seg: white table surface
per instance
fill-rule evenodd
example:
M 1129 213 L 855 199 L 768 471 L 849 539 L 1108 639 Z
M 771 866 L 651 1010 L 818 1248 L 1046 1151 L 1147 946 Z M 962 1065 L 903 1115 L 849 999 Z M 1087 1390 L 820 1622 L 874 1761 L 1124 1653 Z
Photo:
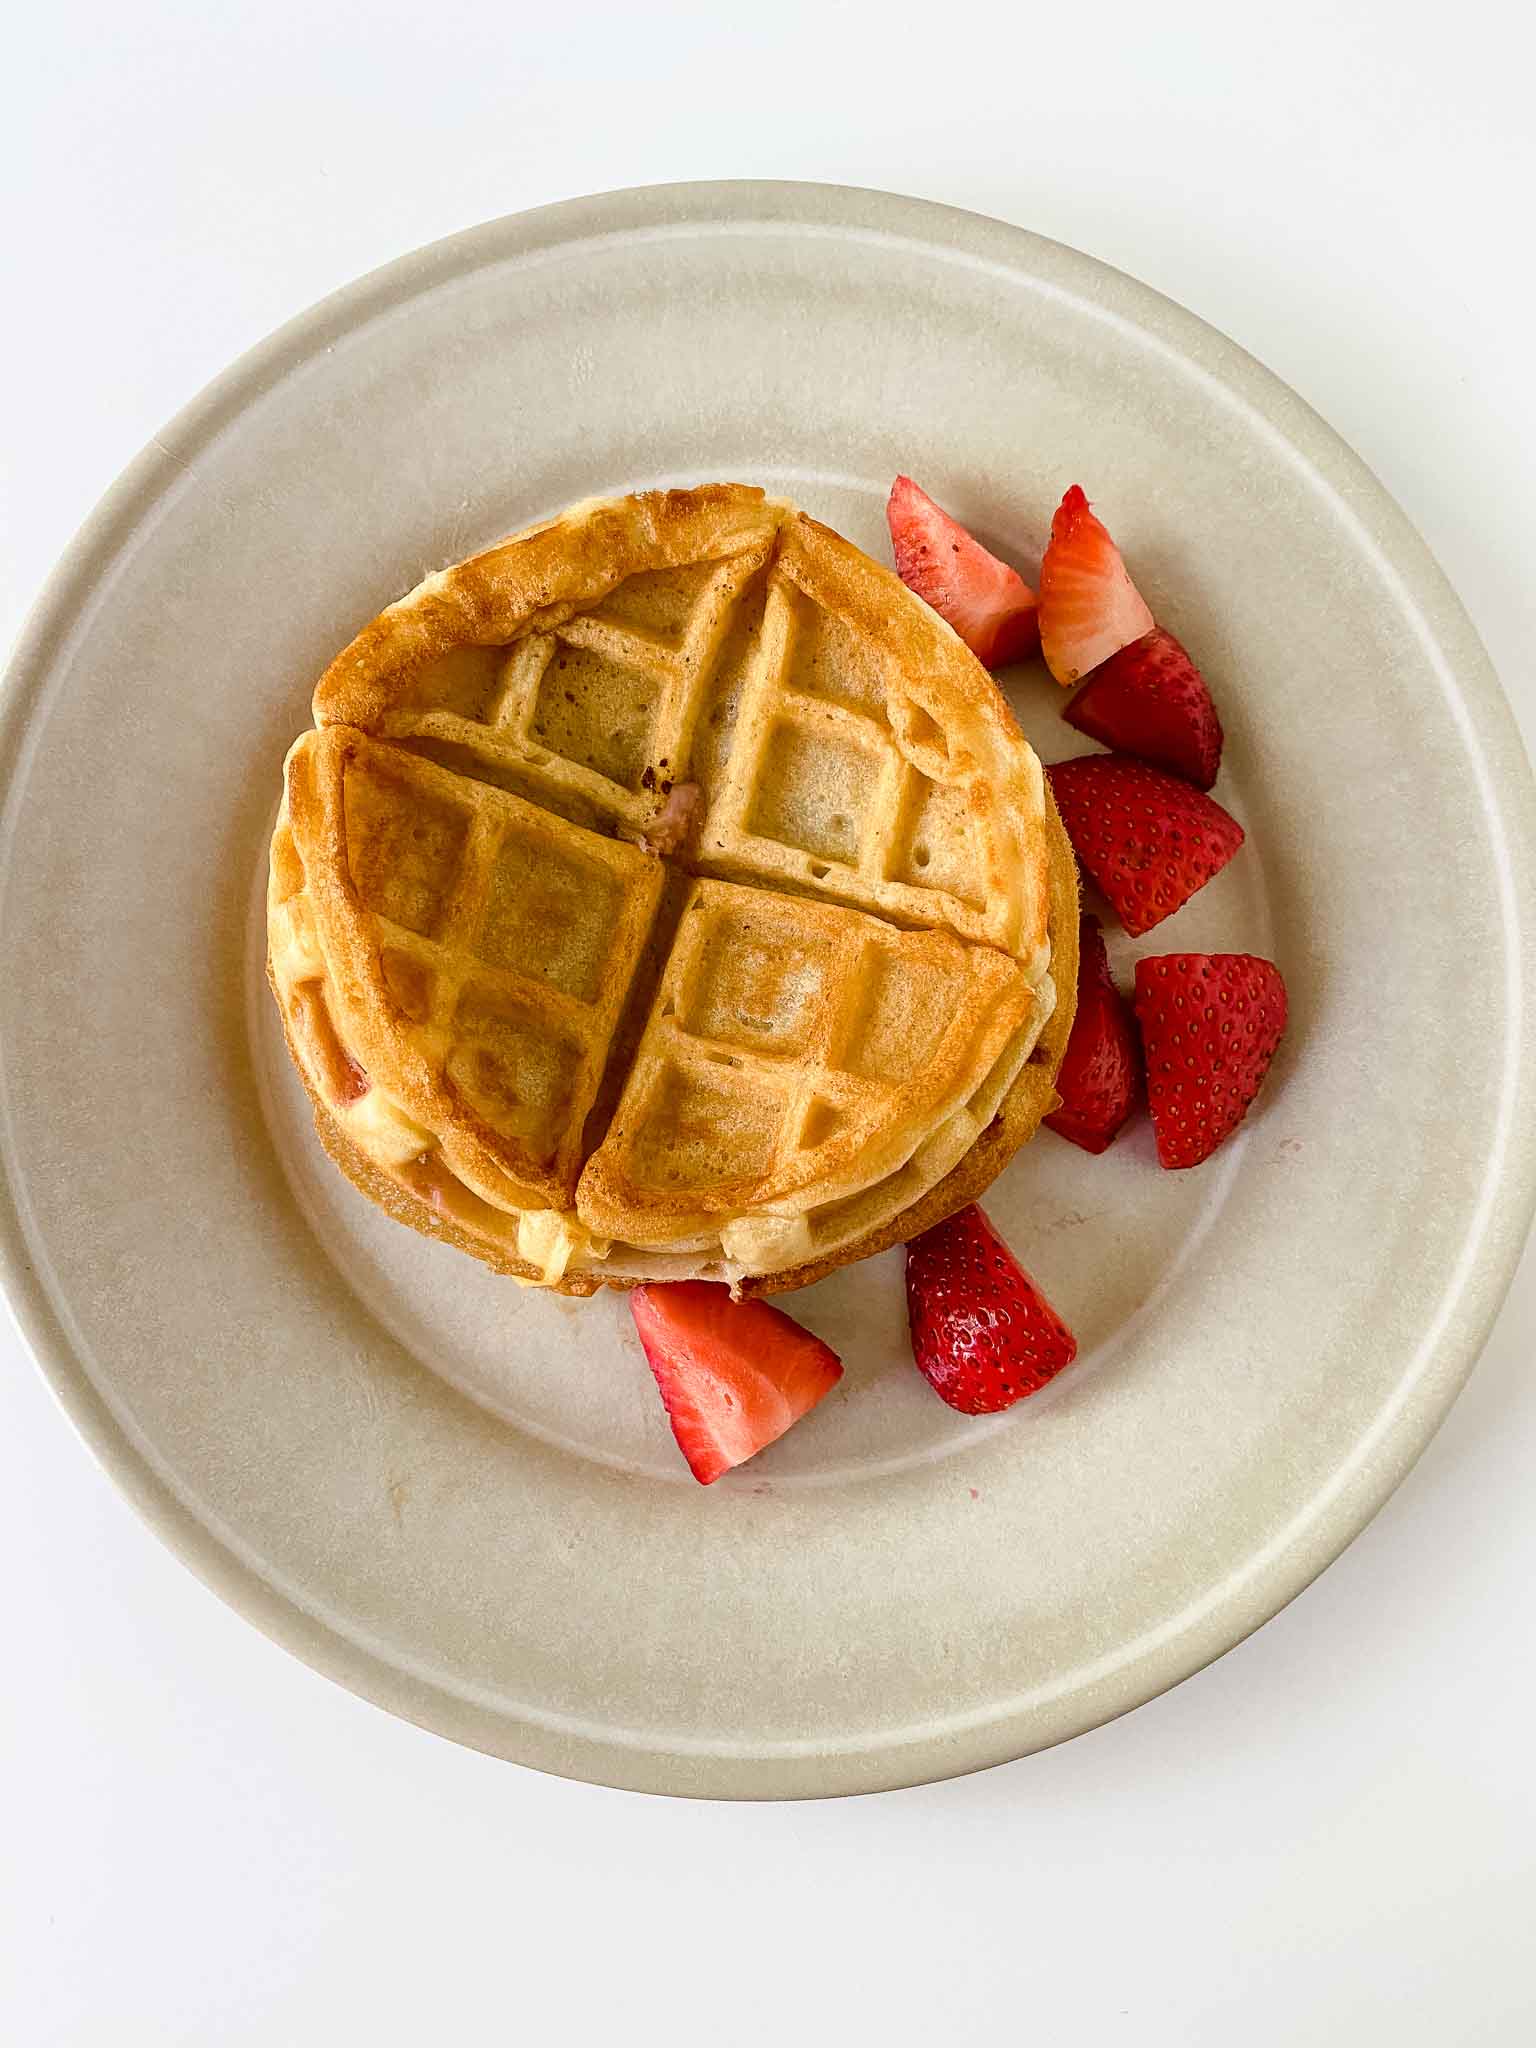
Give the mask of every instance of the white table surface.
M 1473 1383 L 1411 1479 L 1347 1556 L 1258 1636 L 1167 1698 L 1060 1750 L 948 1786 L 813 1806 L 724 1807 L 652 1800 L 535 1777 L 401 1725 L 307 1671 L 220 1605 L 138 1524 L 76 1442 L 9 1329 L 0 1329 L 0 1540 L 7 1614 L 0 1706 L 0 2040 L 14 2048 L 439 2043 L 1044 2041 L 1069 2044 L 1526 2044 L 1536 2038 L 1536 1382 L 1536 1261 L 1528 1259 Z M 118 469 L 227 360 L 316 297 L 403 250 L 483 218 L 592 189 L 686 177 L 791 176 L 895 188 L 999 214 L 1076 244 L 1158 286 L 1249 346 L 1332 420 L 1415 518 L 1471 609 L 1526 726 L 1536 730 L 1536 402 L 1532 377 L 1533 34 L 1502 1 L 1172 5 L 916 7 L 793 0 L 735 15 L 732 6 L 373 0 L 56 0 L 10 16 L 0 102 L 10 292 L 0 328 L 1 628 L 13 631 L 48 567 Z

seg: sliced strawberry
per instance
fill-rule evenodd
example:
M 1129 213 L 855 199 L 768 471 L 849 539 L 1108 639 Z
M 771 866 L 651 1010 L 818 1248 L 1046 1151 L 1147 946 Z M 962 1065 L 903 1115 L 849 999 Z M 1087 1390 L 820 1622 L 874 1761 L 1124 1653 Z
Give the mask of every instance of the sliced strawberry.
M 945 619 L 986 666 L 999 667 L 1023 659 L 1039 646 L 1037 598 L 1016 571 L 999 561 L 932 500 L 910 477 L 898 475 L 889 494 L 887 513 L 897 572 L 902 581 Z
M 1160 1165 L 1171 1170 L 1199 1165 L 1241 1123 L 1258 1090 L 1285 1030 L 1288 1006 L 1284 981 L 1274 964 L 1251 955 L 1190 953 L 1141 959 L 1136 965 L 1135 1008 L 1145 1047 L 1149 1103 Z
M 1102 1153 L 1115 1138 L 1134 1106 L 1141 1067 L 1141 1052 L 1130 1005 L 1113 982 L 1098 919 L 1085 913 L 1080 920 L 1078 991 L 1074 1021 L 1055 1085 L 1062 1105 L 1043 1120 L 1049 1128 L 1092 1154 Z
M 940 1397 L 961 1413 L 995 1413 L 1043 1387 L 1076 1356 L 1076 1340 L 1003 1243 L 980 1208 L 971 1205 L 919 1236 L 907 1246 L 905 1277 L 914 1360 Z
M 1083 867 L 1106 896 L 1129 934 L 1142 935 L 1174 912 L 1225 866 L 1243 843 L 1243 829 L 1218 803 L 1186 782 L 1126 756 L 1117 754 L 1080 757 L 1047 769 L 1061 818 Z
M 757 1300 L 733 1301 L 725 1284 L 699 1281 L 635 1286 L 628 1295 L 636 1326 L 679 1446 L 697 1480 L 707 1485 L 778 1438 L 837 1383 L 843 1370 L 835 1352 L 781 1311 Z
M 1062 714 L 1067 723 L 1106 746 L 1166 768 L 1206 791 L 1214 785 L 1224 744 L 1221 725 L 1204 679 L 1178 639 L 1158 628 L 1120 649 L 1098 667 Z
M 1141 638 L 1155 627 L 1152 614 L 1135 587 L 1108 532 L 1092 512 L 1080 485 L 1069 488 L 1053 518 L 1051 536 L 1041 568 L 1039 619 L 1043 653 L 1053 676 L 1064 685 L 1073 684 L 1129 643 Z

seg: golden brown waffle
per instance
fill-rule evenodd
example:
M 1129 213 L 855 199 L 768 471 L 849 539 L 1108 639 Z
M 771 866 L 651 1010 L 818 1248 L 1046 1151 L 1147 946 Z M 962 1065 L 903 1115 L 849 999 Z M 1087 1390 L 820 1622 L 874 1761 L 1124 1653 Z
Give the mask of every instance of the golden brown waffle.
M 734 1274 L 706 1259 L 648 1260 L 643 1270 L 610 1256 L 599 1264 L 575 1264 L 558 1274 L 518 1256 L 519 1219 L 478 1200 L 429 1156 L 388 1170 L 347 1135 L 347 1090 L 334 1091 L 293 1026 L 291 1006 L 282 1005 L 290 1048 L 311 1101 L 319 1137 L 334 1163 L 356 1188 L 394 1219 L 477 1258 L 495 1270 L 524 1282 L 540 1281 L 569 1296 L 589 1296 L 603 1285 L 625 1287 L 644 1277 L 729 1277 L 743 1296 L 767 1296 L 809 1285 L 844 1265 L 889 1248 L 930 1227 L 982 1195 L 1058 1101 L 1053 1084 L 1070 1034 L 1077 972 L 1078 878 L 1070 846 L 1053 812 L 1050 826 L 1052 964 L 1070 994 L 1055 1007 L 1028 1057 L 997 1101 L 989 1089 L 974 1107 L 980 1134 L 955 1164 L 930 1184 L 921 1163 L 913 1161 L 889 1182 L 868 1191 L 801 1262 L 760 1274 Z
M 1013 952 L 1033 980 L 1046 970 L 1047 863 L 1042 773 L 994 687 L 978 688 L 978 665 L 944 622 L 841 538 L 800 514 L 785 521 L 763 595 L 763 612 L 739 676 L 723 677 L 712 708 L 731 734 L 720 763 L 702 756 L 699 771 L 707 799 L 697 858 L 703 871 L 820 893 L 907 924 L 936 925 Z
M 825 528 L 743 486 L 718 486 L 587 505 L 432 579 L 373 622 L 332 666 L 315 692 L 318 726 L 292 749 L 272 860 L 269 967 L 291 1047 L 333 1156 L 385 1208 L 519 1276 L 569 1288 L 706 1271 L 765 1288 L 852 1256 L 981 1158 L 1001 1163 L 1046 1109 L 1068 1017 L 1046 968 L 1075 954 L 1075 878 L 1035 760 L 990 681 L 950 630 L 888 574 Z
M 916 925 L 940 925 L 1015 953 L 1033 980 L 1045 972 L 1046 873 L 1043 774 L 997 692 L 958 637 L 893 576 L 825 527 L 745 486 L 715 486 L 592 504 L 429 580 L 378 618 L 329 669 L 314 694 L 316 724 L 355 725 L 596 828 L 645 832 L 677 783 L 699 787 L 701 824 L 689 851 L 698 870 L 816 894 Z
M 596 1235 L 642 1245 L 712 1248 L 756 1272 L 811 1250 L 809 1212 L 857 1195 L 908 1162 L 967 1103 L 1037 1013 L 1036 993 L 1016 962 L 991 948 L 964 945 L 945 931 L 906 931 L 863 913 L 720 881 L 696 881 L 689 892 L 662 978 L 609 1132 L 584 1169 L 576 1197 L 580 1221 Z
M 344 728 L 306 733 L 290 752 L 286 773 L 286 841 L 300 850 L 298 869 L 283 861 L 290 890 L 269 909 L 270 948 L 278 981 L 318 1030 L 311 941 L 324 965 L 325 1008 L 358 1073 L 353 1118 L 377 1113 L 361 1100 L 376 1088 L 405 1123 L 399 1143 L 425 1149 L 414 1133 L 429 1132 L 456 1177 L 491 1202 L 518 1207 L 569 1206 L 584 1162 L 583 1126 L 596 1098 L 620 1014 L 662 891 L 661 861 L 627 844 L 587 832 L 523 801 Z

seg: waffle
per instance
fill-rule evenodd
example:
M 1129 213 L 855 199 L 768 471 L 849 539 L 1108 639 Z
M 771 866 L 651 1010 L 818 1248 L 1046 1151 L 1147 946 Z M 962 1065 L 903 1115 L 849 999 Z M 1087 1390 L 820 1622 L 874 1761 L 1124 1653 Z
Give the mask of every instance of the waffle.
M 690 888 L 660 984 L 609 1131 L 583 1170 L 575 1201 L 582 1225 L 610 1240 L 708 1251 L 717 1240 L 727 1258 L 754 1272 L 806 1257 L 812 1248 L 812 1216 L 897 1171 L 922 1144 L 933 1144 L 1024 1033 L 1037 1027 L 1037 994 L 1016 962 L 990 948 L 965 945 L 945 931 L 905 931 L 860 912 L 721 881 L 698 880 Z
M 361 1141 L 386 1100 L 413 1155 L 433 1142 L 458 1180 L 490 1202 L 518 1209 L 568 1205 L 583 1164 L 584 1127 L 662 890 L 662 863 L 636 847 L 583 830 L 504 791 L 478 784 L 342 726 L 304 734 L 287 760 L 285 816 L 278 829 L 286 891 L 269 903 L 269 952 L 293 1030 L 324 1054 L 329 1099 Z M 330 1048 L 346 1046 L 344 1065 Z
M 1076 876 L 1035 760 L 990 681 L 956 637 L 891 575 L 802 513 L 738 485 L 590 503 L 434 577 L 374 620 L 320 679 L 312 730 L 291 749 L 270 867 L 269 970 L 291 1048 L 331 1155 L 382 1207 L 521 1278 L 584 1293 L 602 1283 L 706 1273 L 761 1292 L 827 1271 L 998 1168 L 1050 1107 L 1075 978 Z

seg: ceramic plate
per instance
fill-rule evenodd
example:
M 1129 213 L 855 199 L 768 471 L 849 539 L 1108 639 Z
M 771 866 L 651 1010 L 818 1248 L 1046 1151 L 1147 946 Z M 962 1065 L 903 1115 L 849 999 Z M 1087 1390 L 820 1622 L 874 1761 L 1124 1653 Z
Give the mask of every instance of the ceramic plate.
M 1007 1759 L 1101 1723 L 1190 1673 L 1273 1613 L 1355 1535 L 1426 1443 L 1471 1364 L 1510 1275 L 1533 1202 L 1531 1064 L 1519 1046 L 1533 885 L 1532 788 L 1511 720 L 1468 621 L 1424 547 L 1373 479 L 1306 406 L 1227 340 L 1125 276 L 1017 229 L 917 202 L 829 188 L 733 185 L 633 191 L 515 217 L 423 251 L 344 291 L 255 351 L 168 428 L 101 507 L 49 587 L 16 660 L 7 697 L 0 849 L 0 1066 L 5 1280 L 23 1330 L 72 1417 L 143 1513 L 192 1566 L 261 1627 L 354 1690 L 453 1738 L 541 1768 L 640 1789 L 724 1796 L 817 1795 L 906 1784 Z M 326 658 L 423 572 L 584 495 L 692 479 L 760 480 L 880 552 L 884 491 L 907 468 L 1003 554 L 1033 564 L 1064 485 L 1088 485 L 1158 616 L 1198 653 L 1229 733 L 1222 790 L 1250 843 L 1214 885 L 1135 950 L 1251 949 L 1283 963 L 1294 1021 L 1258 1113 L 1203 1171 L 1160 1173 L 1144 1123 L 1098 1161 L 1043 1133 L 996 1185 L 990 1211 L 1081 1338 L 1081 1361 L 1041 1396 L 996 1419 L 951 1415 L 910 1367 L 897 1254 L 837 1275 L 793 1304 L 847 1361 L 838 1392 L 779 1445 L 704 1492 L 673 1448 L 621 1297 L 574 1304 L 526 1292 L 373 1214 L 320 1155 L 261 980 L 260 888 L 282 757 Z M 1041 668 L 1006 678 L 1024 725 L 1047 760 L 1082 751 Z

